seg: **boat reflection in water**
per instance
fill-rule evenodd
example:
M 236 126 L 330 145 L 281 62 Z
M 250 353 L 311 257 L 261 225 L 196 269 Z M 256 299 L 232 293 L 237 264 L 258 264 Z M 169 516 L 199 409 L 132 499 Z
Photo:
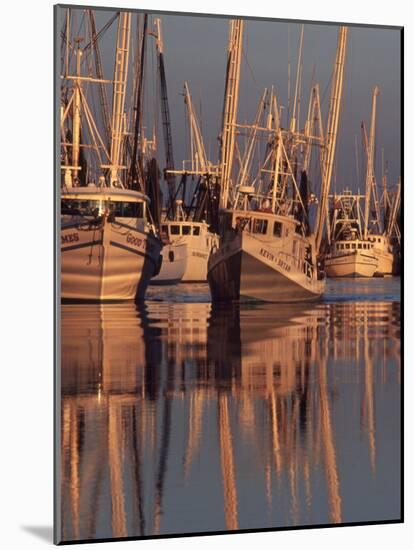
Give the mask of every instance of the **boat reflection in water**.
M 400 391 L 399 302 L 358 302 L 324 303 L 314 306 L 293 305 L 213 306 L 209 304 L 149 302 L 144 305 L 62 305 L 62 540 L 67 540 L 198 532 L 398 519 L 400 498 Z

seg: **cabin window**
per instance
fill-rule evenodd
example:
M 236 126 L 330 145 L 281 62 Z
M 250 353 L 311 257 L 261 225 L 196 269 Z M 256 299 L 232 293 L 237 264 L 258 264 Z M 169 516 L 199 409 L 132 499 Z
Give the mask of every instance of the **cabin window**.
M 362 244 L 360 243 L 358 243 L 358 249 L 362 249 Z
M 198 236 L 200 235 L 200 227 L 198 226 L 193 226 L 193 235 Z
M 352 249 L 356 249 L 356 244 L 354 243 L 352 243 Z
M 108 207 L 111 213 L 116 217 L 125 217 L 134 218 L 132 217 L 143 218 L 143 203 L 137 202 L 112 202 L 112 201 L 108 203 Z
M 267 232 L 267 228 L 268 222 L 267 220 L 259 219 L 254 219 L 253 221 L 253 225 L 252 232 L 255 233 L 262 234 L 266 234 Z
M 281 237 L 282 235 L 282 227 L 283 227 L 282 223 L 276 221 L 275 223 L 274 221 L 273 235 L 276 237 Z
M 61 213 L 64 215 L 71 215 L 94 216 L 102 215 L 107 208 L 115 217 L 131 217 L 142 218 L 144 210 L 143 203 L 141 202 L 121 202 L 97 200 L 93 200 L 63 199 L 61 202 Z
M 173 235 L 180 235 L 180 226 L 178 225 L 173 225 L 171 226 L 170 227 L 170 233 Z
M 104 201 L 90 200 L 63 199 L 61 202 L 61 215 L 78 215 L 89 216 L 102 214 L 104 209 Z
M 350 249 L 350 244 L 348 243 L 344 246 L 346 246 L 346 249 Z
M 182 228 L 182 234 L 185 235 L 190 235 L 191 233 L 191 226 L 189 225 L 183 225 Z
M 161 228 L 161 232 L 166 235 L 168 235 L 168 225 L 162 225 Z
M 297 247 L 297 241 L 295 240 L 293 240 L 292 249 L 292 254 L 295 255 L 296 255 Z

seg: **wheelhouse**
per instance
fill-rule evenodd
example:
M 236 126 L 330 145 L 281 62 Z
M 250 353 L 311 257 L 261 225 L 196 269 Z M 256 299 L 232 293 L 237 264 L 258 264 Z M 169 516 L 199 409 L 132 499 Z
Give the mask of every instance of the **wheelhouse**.
M 246 211 L 235 211 L 228 219 L 228 223 L 230 223 L 234 229 L 241 229 L 252 234 L 265 236 L 273 238 L 283 238 L 289 236 L 290 233 L 297 232 L 297 228 L 300 228 L 300 224 L 294 219 L 258 211 L 249 211 L 246 216 Z
M 172 238 L 182 236 L 199 236 L 201 233 L 201 229 L 200 225 L 192 223 L 182 223 L 172 222 L 168 224 L 162 224 L 161 228 L 161 232 L 163 236 Z
M 374 246 L 371 242 L 367 241 L 336 241 L 333 249 L 337 252 L 345 252 L 354 251 L 358 250 L 363 251 L 371 250 Z
M 146 208 L 149 198 L 144 194 L 130 190 L 115 190 L 107 188 L 103 189 L 89 186 L 84 188 L 78 188 L 72 191 L 62 193 L 61 198 L 61 215 L 68 216 L 97 217 L 104 215 L 104 214 L 118 218 L 137 218 L 142 219 L 146 217 Z

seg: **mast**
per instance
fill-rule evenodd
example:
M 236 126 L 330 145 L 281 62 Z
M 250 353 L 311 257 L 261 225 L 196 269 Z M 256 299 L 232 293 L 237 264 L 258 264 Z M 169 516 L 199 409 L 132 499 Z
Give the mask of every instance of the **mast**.
M 195 150 L 195 172 L 206 174 L 209 170 L 209 164 L 207 157 L 203 140 L 197 119 L 193 106 L 191 97 L 187 81 L 184 81 L 184 98 L 188 113 L 191 132 L 192 141 L 195 147 L 191 147 Z M 193 164 L 193 157 L 192 162 Z
M 235 139 L 235 127 L 237 116 L 241 60 L 243 36 L 243 21 L 239 19 L 230 20 L 229 29 L 228 54 L 222 124 L 220 159 L 221 188 L 220 201 L 220 206 L 222 209 L 227 207 L 231 182 L 231 175 L 234 151 Z
M 80 141 L 81 119 L 81 93 L 80 91 L 81 81 L 77 78 L 74 83 L 74 87 L 72 111 L 73 115 L 72 138 L 73 141 L 72 154 L 73 178 L 75 185 L 78 185 L 78 173 L 80 169 L 79 163 L 80 151 Z M 81 38 L 76 38 L 77 47 L 76 52 L 76 76 L 80 78 L 81 70 L 81 61 L 82 51 L 80 47 Z
M 262 115 L 264 112 L 266 105 L 267 88 L 265 89 L 259 103 L 254 123 L 251 128 L 245 152 L 242 160 L 239 174 L 237 180 L 236 188 L 235 190 L 236 194 L 236 198 L 234 206 L 236 206 L 240 187 L 244 185 L 246 181 L 249 171 L 252 159 L 253 150 L 256 142 L 257 129 L 258 129 Z
M 164 60 L 164 47 L 162 38 L 161 19 L 155 19 L 156 33 L 156 44 L 158 63 L 158 68 L 160 92 L 162 123 L 166 161 L 166 170 L 165 175 L 168 185 L 170 206 L 174 209 L 173 203 L 175 194 L 175 176 L 169 171 L 174 170 L 174 163 L 172 137 L 170 116 Z
M 122 12 L 119 17 L 117 36 L 117 44 L 115 61 L 112 109 L 110 160 L 110 187 L 119 184 L 119 171 L 121 168 L 120 163 L 122 156 L 121 152 L 122 141 L 124 130 L 124 112 L 128 67 L 129 48 L 130 40 L 131 14 L 127 12 Z
M 280 131 L 280 127 L 277 132 L 276 141 L 276 150 L 274 168 L 273 176 L 272 197 L 272 205 L 271 203 L 272 212 L 275 213 L 276 203 L 276 195 L 278 190 L 279 182 L 280 165 L 282 144 L 283 144 L 283 139 L 281 129 Z
M 397 224 L 397 220 L 398 212 L 400 207 L 401 191 L 401 183 L 399 178 L 397 186 L 397 189 L 394 196 L 392 204 L 390 217 L 389 217 L 387 230 L 386 232 L 387 236 L 391 237 L 394 231 L 394 230 L 398 228 Z M 399 242 L 399 235 L 397 230 L 397 237 Z
M 306 119 L 304 134 L 306 140 L 305 151 L 304 149 L 303 167 L 301 171 L 308 172 L 309 168 L 312 148 L 312 142 L 318 139 L 323 143 L 324 139 L 321 115 L 319 85 L 315 84 L 312 88 L 308 108 L 307 121 Z
M 302 60 L 303 39 L 304 31 L 304 26 L 302 23 L 301 28 L 299 44 L 299 49 L 297 65 L 296 77 L 295 92 L 293 106 L 293 110 L 292 117 L 290 123 L 290 129 L 293 134 L 296 130 L 296 121 L 297 123 L 296 115 L 298 99 L 299 87 L 301 66 Z
M 99 166 L 104 167 L 102 163 L 102 152 L 109 161 L 107 146 L 100 135 L 90 107 L 89 108 L 86 93 L 82 85 L 83 82 L 104 83 L 111 83 L 101 78 L 81 75 L 82 58 L 89 45 L 82 49 L 80 45 L 83 40 L 80 36 L 74 39 L 76 44 L 75 51 L 75 67 L 74 74 L 69 74 L 69 65 L 65 69 L 65 73 L 60 77 L 67 81 L 73 81 L 73 92 L 69 99 L 62 97 L 60 125 L 62 154 L 63 163 L 60 168 L 64 171 L 64 183 L 66 187 L 78 186 L 86 182 L 89 170 L 95 166 L 93 160 L 89 157 L 87 166 L 85 156 L 85 148 L 95 151 Z M 87 130 L 91 143 L 87 145 L 81 143 L 82 130 Z M 71 118 L 71 125 L 68 123 Z
M 317 254 L 320 250 L 325 225 L 327 232 L 327 240 L 330 245 L 330 232 L 328 214 L 328 197 L 330 189 L 336 147 L 336 143 L 340 112 L 343 87 L 343 82 L 345 62 L 347 37 L 347 27 L 339 27 L 334 74 L 331 89 L 330 106 L 326 134 L 325 147 L 322 158 L 322 176 L 321 195 L 319 203 L 316 221 L 316 235 L 315 237 L 316 247 Z
M 144 17 L 140 53 L 140 60 L 138 80 L 138 85 L 136 90 L 135 113 L 134 135 L 132 156 L 131 161 L 131 172 L 132 186 L 134 187 L 134 181 L 137 180 L 139 175 L 143 178 L 142 156 L 138 154 L 139 140 L 141 136 L 142 116 L 143 88 L 144 82 L 145 60 L 146 42 L 148 19 L 148 15 L 144 13 Z
M 365 201 L 365 208 L 364 215 L 365 219 L 364 234 L 364 239 L 367 239 L 369 226 L 370 214 L 371 196 L 372 192 L 374 175 L 374 163 L 375 141 L 376 115 L 377 96 L 379 95 L 379 89 L 376 85 L 373 90 L 370 132 L 369 141 L 367 151 L 367 162 L 366 179 L 365 192 L 366 196 Z
M 91 30 L 91 47 L 94 54 L 96 73 L 97 77 L 100 81 L 98 84 L 99 94 L 103 119 L 104 127 L 106 131 L 106 146 L 111 134 L 111 128 L 110 123 L 108 101 L 106 91 L 103 81 L 103 71 L 100 50 L 99 46 L 98 35 L 96 31 L 96 27 L 94 13 L 91 8 L 88 12 Z

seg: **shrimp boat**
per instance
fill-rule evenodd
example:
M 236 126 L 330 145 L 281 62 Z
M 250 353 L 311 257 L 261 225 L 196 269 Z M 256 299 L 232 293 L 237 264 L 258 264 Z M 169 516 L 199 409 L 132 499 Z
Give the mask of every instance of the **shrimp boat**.
M 209 231 L 207 223 L 203 222 L 173 220 L 164 222 L 161 227 L 162 234 L 167 235 L 172 248 L 172 253 L 177 253 L 176 250 L 182 248 L 186 251 L 183 254 L 183 261 L 184 269 L 179 282 L 187 283 L 204 282 L 207 280 L 207 263 L 210 252 L 212 248 L 218 241 L 218 237 Z M 153 279 L 155 282 L 168 268 L 168 263 L 164 260 L 160 274 L 157 278 Z
M 63 299 L 95 301 L 116 300 L 130 300 L 143 298 L 150 279 L 160 268 L 160 258 L 161 242 L 155 235 L 154 229 L 147 223 L 146 216 L 148 197 L 132 190 L 111 188 L 99 188 L 94 185 L 85 187 L 69 188 L 61 193 L 61 295 Z
M 272 89 L 269 102 L 267 90 L 262 96 L 253 126 L 237 124 L 236 118 L 243 26 L 243 20 L 234 20 L 230 24 L 226 89 L 221 140 L 220 244 L 210 255 L 208 263 L 208 280 L 213 301 L 240 300 L 278 302 L 310 301 L 319 299 L 325 288 L 325 276 L 319 267 L 318 254 L 325 225 L 326 200 L 331 177 L 340 109 L 346 44 L 346 28 L 342 27 L 339 32 L 326 141 L 323 137 L 320 116 L 319 87 L 314 85 L 310 99 L 306 126 L 303 132 L 298 131 L 294 107 L 289 129 L 285 131 L 280 124 L 280 111 Z M 320 202 L 309 191 L 307 172 L 309 168 L 310 152 L 313 145 L 321 146 L 323 174 Z M 235 138 L 247 130 L 247 141 L 240 163 L 240 169 L 236 177 L 232 177 L 233 156 Z M 266 143 L 265 161 L 260 164 L 259 173 L 251 176 L 255 146 L 263 135 Z M 318 204 L 316 231 L 311 230 L 309 207 L 311 203 Z M 298 65 L 300 67 L 303 32 L 302 28 Z M 264 114 L 267 104 L 270 108 L 266 122 Z M 299 159 L 302 151 L 303 155 L 301 166 Z M 300 183 L 295 179 L 299 171 Z M 298 87 L 299 70 L 298 69 L 296 91 Z
M 327 253 L 325 257 L 325 269 L 328 277 L 368 277 L 388 275 L 392 274 L 395 261 L 395 253 L 392 241 L 393 237 L 398 235 L 398 229 L 396 225 L 396 219 L 399 207 L 400 193 L 400 185 L 391 202 L 386 187 L 386 179 L 383 174 L 384 193 L 380 205 L 374 171 L 375 134 L 377 97 L 380 89 L 375 85 L 372 95 L 372 106 L 369 139 L 366 132 L 364 123 L 362 123 L 363 138 L 367 160 L 365 179 L 365 195 L 354 194 L 348 189 L 344 190 L 342 194 L 331 196 L 331 229 L 328 233 L 328 240 Z M 360 205 L 364 201 L 364 211 Z
M 372 277 L 378 270 L 378 260 L 374 252 L 374 246 L 370 239 L 364 239 L 361 223 L 362 215 L 360 203 L 364 196 L 352 194 L 351 190 L 347 189 L 341 194 L 332 196 L 332 241 L 328 252 L 325 258 L 325 270 L 328 277 Z
M 174 254 L 183 247 L 185 251 L 185 257 L 183 261 L 184 269 L 180 281 L 184 283 L 206 282 L 207 278 L 207 262 L 212 248 L 218 244 L 218 236 L 211 232 L 210 233 L 208 224 L 204 221 L 195 221 L 192 219 L 186 219 L 181 200 L 176 200 L 176 207 L 175 220 L 165 220 L 161 226 L 161 232 L 162 238 L 166 238 L 172 248 L 171 252 Z M 163 260 L 163 264 L 160 274 L 152 281 L 155 281 L 162 276 L 168 270 L 168 262 Z
M 207 198 L 210 192 L 208 181 L 212 175 L 212 165 L 207 159 L 204 145 L 187 82 L 184 83 L 184 99 L 189 120 L 192 157 L 190 168 L 186 167 L 184 161 L 182 170 L 175 170 L 174 165 L 167 88 L 165 77 L 162 34 L 160 20 L 156 19 L 157 52 L 159 71 L 159 81 L 161 93 L 161 114 L 163 118 L 164 142 L 164 147 L 166 154 L 166 167 L 165 174 L 168 185 L 169 197 L 164 219 L 161 225 L 161 235 L 166 247 L 163 253 L 163 261 L 159 275 L 152 280 L 154 284 L 179 282 L 188 283 L 207 282 L 207 263 L 212 247 L 218 245 L 218 236 L 210 230 L 210 226 L 206 219 L 208 215 L 206 206 Z M 199 178 L 188 205 L 186 200 L 187 190 L 186 180 L 188 176 Z M 180 184 L 176 186 L 175 178 L 179 173 L 182 177 Z
M 276 302 L 309 301 L 318 299 L 324 291 L 325 283 L 323 276 L 317 269 L 314 238 L 304 235 L 301 230 L 301 224 L 292 216 L 280 215 L 267 211 L 259 210 L 235 209 L 226 213 L 228 227 L 220 247 L 210 256 L 208 277 L 213 300 L 252 300 Z
M 375 136 L 376 124 L 376 118 L 377 98 L 379 94 L 379 87 L 375 86 L 372 93 L 372 100 L 371 121 L 369 142 L 366 135 L 364 123 L 362 126 L 364 134 L 367 159 L 366 179 L 365 188 L 365 217 L 364 238 L 370 241 L 373 254 L 377 261 L 377 268 L 376 273 L 382 275 L 391 275 L 393 269 L 394 255 L 387 230 L 383 231 L 382 228 L 383 224 L 378 198 L 374 167 Z M 372 202 L 374 207 L 372 212 L 371 210 Z
M 123 171 L 128 167 L 122 165 L 121 159 L 125 159 L 124 142 L 126 118 L 125 107 L 131 22 L 131 13 L 118 13 L 118 26 L 112 108 L 112 117 L 107 134 L 108 148 L 93 118 L 86 92 L 83 88 L 84 83 L 107 83 L 97 69 L 97 77 L 81 76 L 82 55 L 88 55 L 89 48 L 81 48 L 81 39 L 77 38 L 75 75 L 71 77 L 69 55 L 64 68 L 62 91 L 72 91 L 71 95 L 62 93 L 61 125 L 62 173 L 61 204 L 61 298 L 71 300 L 102 301 L 132 300 L 143 298 L 150 279 L 160 271 L 162 243 L 150 218 L 149 199 L 145 193 L 126 187 Z M 69 9 L 64 36 L 69 37 L 71 18 Z M 91 28 L 95 28 L 92 10 L 87 10 L 90 18 Z M 109 120 L 109 114 L 104 112 L 104 120 Z M 98 185 L 94 183 L 96 177 Z
M 401 236 L 399 226 L 397 221 L 400 208 L 401 185 L 399 180 L 395 189 L 389 192 L 387 188 L 386 175 L 383 175 L 383 191 L 381 204 L 383 215 L 383 230 L 382 234 L 376 237 L 376 242 L 373 240 L 374 244 L 374 248 L 379 260 L 378 270 L 385 275 L 396 274 L 400 274 L 400 258 Z M 368 238 L 375 239 L 374 236 Z

